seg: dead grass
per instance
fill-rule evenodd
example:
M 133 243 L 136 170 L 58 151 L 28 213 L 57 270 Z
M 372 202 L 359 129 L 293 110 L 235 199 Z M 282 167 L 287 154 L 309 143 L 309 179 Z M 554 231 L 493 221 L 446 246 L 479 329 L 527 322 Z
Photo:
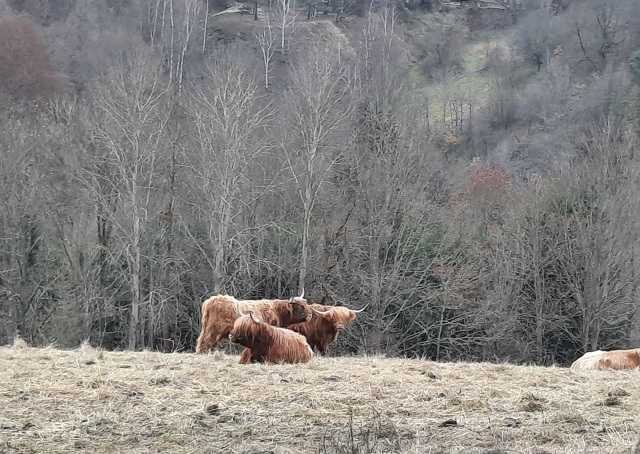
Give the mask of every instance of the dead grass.
M 640 382 L 637 372 L 580 372 L 562 368 L 523 367 L 487 364 L 441 363 L 372 357 L 338 358 L 317 358 L 305 365 L 238 365 L 238 356 L 180 354 L 105 352 L 85 346 L 75 351 L 30 348 L 22 345 L 0 348 L 0 452 L 27 453 L 97 452 L 174 453 L 354 453 L 397 452 L 455 454 L 522 453 L 617 454 L 630 452 L 640 428 L 637 418 L 640 407 Z
M 21 336 L 15 335 L 13 341 L 12 348 L 18 350 L 16 349 L 20 349 L 27 348 L 28 346 L 27 342 L 20 337 Z

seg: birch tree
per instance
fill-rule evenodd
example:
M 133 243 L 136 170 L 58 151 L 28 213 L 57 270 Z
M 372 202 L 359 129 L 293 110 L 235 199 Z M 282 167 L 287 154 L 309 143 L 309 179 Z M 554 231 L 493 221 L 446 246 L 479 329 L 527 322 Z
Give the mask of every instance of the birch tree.
M 166 86 L 161 80 L 159 67 L 138 56 L 130 63 L 126 63 L 117 68 L 100 84 L 96 93 L 95 110 L 92 120 L 92 131 L 98 148 L 86 167 L 87 179 L 96 191 L 98 187 L 98 178 L 95 173 L 95 165 L 103 165 L 106 172 L 101 179 L 119 199 L 122 216 L 117 216 L 109 205 L 101 207 L 104 216 L 111 216 L 113 225 L 119 238 L 127 267 L 126 272 L 130 293 L 130 301 L 128 347 L 133 350 L 144 342 L 141 330 L 141 309 L 144 299 L 142 284 L 143 239 L 150 219 L 156 184 L 158 162 L 162 155 L 162 145 L 165 138 L 165 127 L 170 114 L 166 98 Z M 105 199 L 100 196 L 99 203 L 104 206 Z
M 201 9 L 201 2 L 197 0 L 184 0 L 177 2 L 173 0 L 146 0 L 143 26 L 147 29 L 151 44 L 159 47 L 168 72 L 169 83 L 176 83 L 179 95 L 182 91 L 186 70 L 187 57 L 198 28 Z M 204 53 L 206 44 L 206 30 L 208 22 L 208 2 L 203 27 L 202 53 Z
M 263 150 L 256 138 L 257 132 L 263 127 L 270 114 L 269 108 L 258 95 L 258 85 L 247 64 L 237 57 L 231 49 L 217 54 L 208 66 L 208 76 L 213 83 L 195 88 L 189 104 L 189 114 L 192 122 L 191 135 L 195 148 L 185 157 L 196 180 L 198 190 L 193 192 L 192 206 L 197 218 L 202 220 L 205 226 L 207 244 L 203 245 L 193 235 L 194 245 L 199 248 L 211 271 L 214 292 L 222 292 L 226 285 L 225 268 L 232 246 L 242 250 L 242 242 L 237 241 L 239 216 L 250 204 L 252 195 L 248 190 L 248 170 Z
M 257 40 L 261 51 L 264 70 L 264 80 L 265 88 L 269 88 L 269 76 L 271 72 L 271 62 L 275 49 L 275 44 L 276 38 L 273 32 L 271 23 L 267 15 L 267 23 L 265 29 L 260 33 L 255 36 Z
M 290 42 L 290 36 L 295 27 L 295 23 L 298 14 L 295 9 L 295 0 L 273 0 L 273 9 L 270 11 L 278 28 L 280 35 L 280 51 L 284 53 L 288 50 Z
M 294 134 L 292 140 L 283 147 L 302 205 L 302 232 L 299 277 L 299 292 L 304 288 L 308 267 L 310 231 L 313 212 L 321 189 L 344 150 L 337 133 L 344 127 L 352 109 L 350 96 L 351 82 L 348 71 L 326 55 L 320 53 L 310 57 L 308 61 L 294 68 L 292 89 L 288 92 L 288 100 L 285 107 L 289 113 L 289 125 Z

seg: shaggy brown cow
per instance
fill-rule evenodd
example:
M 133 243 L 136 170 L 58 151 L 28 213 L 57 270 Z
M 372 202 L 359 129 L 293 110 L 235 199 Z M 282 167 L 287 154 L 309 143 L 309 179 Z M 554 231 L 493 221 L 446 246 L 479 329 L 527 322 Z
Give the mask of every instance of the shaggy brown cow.
M 241 356 L 240 363 L 244 364 L 256 362 L 265 363 L 296 363 L 307 362 L 313 357 L 313 353 L 304 336 L 288 329 L 272 326 L 262 322 L 251 313 L 243 315 L 236 320 L 229 336 L 230 341 L 246 347 Z
M 640 367 L 640 348 L 635 349 L 607 351 L 600 351 L 588 352 L 578 359 L 571 365 L 571 369 L 596 370 L 614 369 L 615 370 L 634 369 Z
M 302 296 L 284 300 L 238 300 L 231 296 L 225 295 L 215 295 L 202 303 L 202 325 L 200 335 L 197 340 L 196 353 L 203 353 L 214 347 L 219 342 L 227 337 L 233 327 L 235 321 L 240 315 L 240 311 L 251 312 L 268 324 L 274 326 L 285 327 L 291 324 L 302 322 L 311 318 L 311 312 L 302 292 Z
M 325 306 L 317 304 L 309 305 L 313 311 L 311 320 L 301 323 L 290 325 L 288 328 L 297 332 L 305 336 L 310 346 L 318 350 L 321 355 L 325 355 L 330 344 L 335 341 L 339 332 L 345 328 L 347 324 L 355 320 L 356 314 L 365 310 L 368 305 L 358 310 L 351 310 L 345 307 L 335 306 Z

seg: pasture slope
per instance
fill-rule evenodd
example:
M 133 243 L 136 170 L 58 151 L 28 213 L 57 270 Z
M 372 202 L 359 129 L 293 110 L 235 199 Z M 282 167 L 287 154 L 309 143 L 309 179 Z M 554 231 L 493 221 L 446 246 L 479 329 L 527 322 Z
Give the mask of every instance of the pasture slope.
M 238 356 L 215 353 L 209 355 L 113 352 L 102 352 L 86 346 L 74 351 L 29 348 L 18 344 L 0 348 L 0 453 L 61 453 L 76 452 L 123 453 L 372 453 L 376 452 L 493 454 L 522 453 L 616 454 L 630 453 L 637 437 L 640 402 L 640 378 L 637 372 L 580 372 L 562 368 L 526 367 L 490 364 L 446 363 L 375 357 L 316 358 L 305 365 L 237 365 Z

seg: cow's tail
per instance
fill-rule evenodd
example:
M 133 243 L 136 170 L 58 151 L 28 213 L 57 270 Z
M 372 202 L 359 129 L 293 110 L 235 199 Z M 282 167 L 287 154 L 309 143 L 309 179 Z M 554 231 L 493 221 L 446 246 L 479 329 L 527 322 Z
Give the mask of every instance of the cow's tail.
M 209 325 L 209 310 L 207 310 L 207 300 L 202 304 L 201 327 L 201 331 L 199 336 L 197 340 L 196 349 L 196 353 L 204 353 L 207 348 L 204 344 L 207 337 L 207 329 Z

